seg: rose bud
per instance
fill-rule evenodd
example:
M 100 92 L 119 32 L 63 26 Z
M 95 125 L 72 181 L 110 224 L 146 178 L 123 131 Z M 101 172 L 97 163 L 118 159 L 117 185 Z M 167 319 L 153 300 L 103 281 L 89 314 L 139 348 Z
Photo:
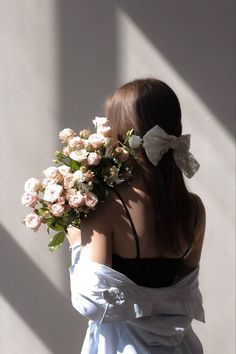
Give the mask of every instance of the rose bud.
M 82 129 L 84 130 L 80 131 L 79 136 L 83 139 L 88 139 L 88 138 L 91 134 L 90 130 L 86 129 Z
M 122 147 L 116 147 L 115 150 L 115 154 L 117 158 L 121 161 L 126 161 L 129 157 L 129 152 L 125 149 Z

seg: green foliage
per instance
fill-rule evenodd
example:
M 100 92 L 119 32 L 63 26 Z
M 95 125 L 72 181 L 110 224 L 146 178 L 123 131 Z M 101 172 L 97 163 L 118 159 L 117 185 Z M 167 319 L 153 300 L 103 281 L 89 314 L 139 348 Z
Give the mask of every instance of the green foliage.
M 60 221 L 58 220 L 54 220 L 56 219 L 52 218 L 48 220 L 47 223 L 48 227 L 53 230 L 58 231 L 64 231 L 64 226 L 60 224 Z
M 51 252 L 55 252 L 56 251 L 60 248 L 63 243 L 65 236 L 65 232 L 63 231 L 61 231 L 57 233 L 50 239 L 49 245 L 48 243 L 48 247 Z
M 70 168 L 75 171 L 79 170 L 81 166 L 81 164 L 76 161 L 75 161 L 71 159 L 70 160 Z

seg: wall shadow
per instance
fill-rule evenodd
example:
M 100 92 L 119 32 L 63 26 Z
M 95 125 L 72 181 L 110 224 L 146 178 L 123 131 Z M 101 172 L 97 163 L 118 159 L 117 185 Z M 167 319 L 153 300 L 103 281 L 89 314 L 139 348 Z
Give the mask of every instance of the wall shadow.
M 68 351 L 73 354 L 77 354 L 81 345 L 85 332 L 77 330 L 82 320 L 81 316 L 73 309 L 70 300 L 70 296 L 67 300 L 32 261 L 29 257 L 16 243 L 4 227 L 0 225 L 1 245 L 0 270 L 0 292 L 6 300 L 12 307 L 23 319 L 52 352 L 58 354 L 66 354 Z M 29 346 L 28 353 L 32 352 L 32 348 Z
M 116 73 L 117 69 L 116 58 L 116 43 L 115 20 L 115 13 L 113 1 L 109 0 L 93 1 L 95 0 L 69 0 L 71 1 L 58 0 L 56 6 L 57 15 L 58 53 L 58 110 L 57 119 L 58 130 L 69 127 L 78 132 L 82 128 L 92 128 L 92 119 L 102 114 L 102 107 L 106 96 L 111 93 L 116 86 Z M 67 325 L 74 337 L 68 336 L 67 341 L 71 343 L 73 347 L 78 343 L 78 332 L 84 332 L 85 326 L 85 321 L 81 318 L 74 326 L 69 319 L 73 310 L 71 310 L 66 314 L 68 320 Z M 64 262 L 60 263 L 61 267 L 68 262 L 68 256 L 65 251 L 62 255 L 64 258 Z M 79 345 L 77 344 L 77 351 L 78 353 L 84 339 L 80 335 Z M 69 281 L 65 278 L 63 285 L 66 289 Z M 65 270 L 62 268 L 62 275 Z
M 201 2 L 193 0 L 187 1 L 181 0 L 177 2 L 148 0 L 144 2 L 132 0 L 128 1 L 124 0 L 120 0 L 116 2 L 123 11 L 129 15 L 139 28 L 167 59 L 171 64 L 187 82 L 216 116 L 219 121 L 223 124 L 230 134 L 234 134 L 235 130 L 235 2 L 231 0 L 223 2 L 211 0 Z M 199 117 L 202 121 L 205 117 Z

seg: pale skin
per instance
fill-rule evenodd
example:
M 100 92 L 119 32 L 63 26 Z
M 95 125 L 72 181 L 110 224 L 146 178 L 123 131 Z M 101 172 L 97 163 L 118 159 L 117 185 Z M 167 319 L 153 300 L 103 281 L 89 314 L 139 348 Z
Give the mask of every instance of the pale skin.
M 120 200 L 114 193 L 110 193 L 106 201 L 98 206 L 97 211 L 91 211 L 86 219 L 83 221 L 81 230 L 74 228 L 69 228 L 67 236 L 68 240 L 71 246 L 81 243 L 81 252 L 80 259 L 96 262 L 111 267 L 112 265 L 112 253 L 115 253 L 122 257 L 129 258 L 135 258 L 136 254 L 136 247 L 130 224 L 123 206 Z M 155 229 L 154 220 L 154 213 L 150 199 L 145 190 L 145 185 L 141 177 L 137 177 L 131 185 L 125 184 L 121 185 L 117 188 L 122 196 L 133 220 L 139 239 L 141 258 L 156 258 L 160 257 L 171 258 L 181 257 L 189 246 L 183 237 L 180 241 L 182 252 L 177 254 L 171 253 L 161 254 L 158 245 L 158 230 Z M 197 223 L 196 227 L 193 231 L 193 244 L 190 253 L 184 261 L 181 271 L 180 277 L 188 273 L 199 265 L 205 229 L 205 208 L 200 198 L 194 194 L 198 206 Z M 192 225 L 194 229 L 195 214 L 193 215 Z

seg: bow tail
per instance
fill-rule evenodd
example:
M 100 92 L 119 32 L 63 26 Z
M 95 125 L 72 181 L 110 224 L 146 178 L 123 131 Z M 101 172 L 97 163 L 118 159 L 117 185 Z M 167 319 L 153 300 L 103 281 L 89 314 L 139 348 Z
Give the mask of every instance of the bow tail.
M 191 153 L 190 151 L 176 150 L 175 150 L 173 155 L 176 163 L 178 167 L 179 167 L 188 178 L 191 178 L 197 171 L 199 169 L 200 165 L 198 162 Z

